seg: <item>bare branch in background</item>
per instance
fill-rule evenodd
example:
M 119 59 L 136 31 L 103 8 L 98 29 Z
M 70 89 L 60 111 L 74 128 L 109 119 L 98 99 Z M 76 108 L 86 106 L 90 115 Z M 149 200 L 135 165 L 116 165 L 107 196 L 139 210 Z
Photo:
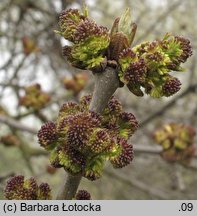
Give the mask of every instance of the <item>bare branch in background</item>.
M 0 122 L 6 124 L 12 128 L 27 132 L 33 134 L 37 134 L 37 130 L 29 127 L 11 118 L 11 117 L 0 115 Z

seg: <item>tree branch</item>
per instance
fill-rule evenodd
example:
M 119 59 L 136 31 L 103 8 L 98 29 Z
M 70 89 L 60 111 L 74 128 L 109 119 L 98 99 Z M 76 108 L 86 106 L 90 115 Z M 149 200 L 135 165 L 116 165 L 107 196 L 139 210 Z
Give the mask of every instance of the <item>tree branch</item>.
M 95 76 L 95 86 L 93 95 L 92 100 L 90 106 L 90 110 L 98 113 L 102 113 L 102 112 L 107 105 L 108 102 L 111 97 L 115 92 L 118 87 L 119 87 L 119 83 L 118 76 L 115 70 L 109 67 L 108 66 L 104 72 L 105 73 L 96 73 Z
M 131 175 L 128 179 L 128 175 L 124 175 L 122 172 L 121 174 L 117 172 L 106 170 L 105 169 L 105 173 L 109 175 L 109 176 L 118 180 L 129 186 L 138 188 L 139 189 L 150 195 L 160 199 L 169 199 L 169 196 L 167 192 L 162 190 L 159 188 L 151 187 L 146 184 L 138 179 L 134 178 L 136 177 L 131 177 Z
M 8 116 L 2 115 L 0 115 L 0 122 L 5 124 L 7 125 L 11 128 L 17 129 L 28 132 L 29 133 L 33 134 L 37 134 L 37 130 L 34 129 L 22 124 L 22 123 L 19 122 L 15 120 Z
M 158 117 L 162 117 L 160 116 L 165 112 L 171 107 L 175 105 L 175 104 L 178 100 L 178 99 L 182 98 L 191 93 L 195 93 L 195 92 L 197 89 L 197 84 L 196 84 L 189 86 L 187 89 L 177 96 L 172 99 L 169 103 L 165 105 L 160 109 L 149 116 L 138 125 L 142 128 L 148 123 L 154 119 Z
M 145 38 L 147 38 L 148 35 L 154 30 L 157 25 L 158 27 L 158 23 L 161 23 L 161 21 L 167 18 L 169 14 L 173 12 L 175 10 L 181 5 L 180 0 L 179 0 L 175 2 L 170 6 L 169 7 L 169 8 L 158 16 L 157 19 L 155 19 L 153 23 L 150 25 L 148 29 L 144 31 L 142 35 L 138 37 L 138 38 L 135 42 L 135 44 L 137 44 Z
M 66 176 L 66 181 L 60 191 L 59 194 L 58 194 L 56 199 L 59 200 L 64 200 L 64 199 L 68 200 L 72 200 L 72 199 L 75 195 L 79 185 L 82 178 L 82 176 L 81 175 L 77 176 L 74 176 L 68 173 Z
M 98 113 L 102 113 L 102 112 L 107 105 L 108 102 L 111 97 L 119 86 L 119 81 L 118 76 L 114 68 L 107 67 L 102 73 L 96 73 L 94 77 L 95 77 L 95 86 L 93 95 L 92 100 L 90 104 L 90 110 Z M 66 182 L 61 189 L 56 199 L 59 200 L 67 200 L 72 199 L 75 195 L 79 185 L 82 178 L 82 175 L 77 176 L 73 176 L 69 173 L 67 176 Z

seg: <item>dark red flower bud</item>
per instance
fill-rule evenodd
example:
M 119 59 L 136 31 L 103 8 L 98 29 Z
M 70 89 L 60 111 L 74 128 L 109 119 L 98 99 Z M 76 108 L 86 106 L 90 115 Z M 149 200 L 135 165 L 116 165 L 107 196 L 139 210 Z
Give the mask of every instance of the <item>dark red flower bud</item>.
M 64 118 L 70 115 L 73 115 L 77 113 L 78 111 L 79 113 L 79 105 L 77 103 L 73 102 L 68 102 L 64 104 L 63 104 L 60 109 L 59 112 L 58 118 Z
M 11 200 L 36 200 L 37 198 L 37 194 L 38 186 L 34 178 L 31 178 L 27 180 L 24 179 L 24 176 L 20 176 L 22 175 L 18 176 L 15 176 L 8 180 L 6 187 L 4 191 L 5 198 Z
M 136 58 L 136 54 L 131 48 L 127 48 L 125 49 L 120 53 L 119 58 L 120 59 L 126 59 L 127 58 L 132 59 Z
M 104 151 L 105 151 L 105 150 L 111 143 L 111 139 L 108 133 L 107 134 L 107 130 L 103 129 L 95 129 L 91 135 L 90 134 L 90 139 L 88 140 L 87 145 L 89 148 L 91 152 L 98 154 Z
M 137 61 L 129 64 L 129 66 L 125 71 L 123 77 L 124 81 L 131 84 L 132 85 L 139 84 L 143 84 L 145 81 L 146 74 L 147 68 L 145 62 L 143 58 L 141 58 Z
M 95 22 L 91 20 L 88 19 L 81 21 L 79 25 L 77 27 L 73 37 L 74 38 L 74 42 L 77 43 L 82 42 L 90 37 L 105 36 L 107 40 L 108 38 L 108 29 L 105 27 L 97 25 L 96 22 Z
M 132 136 L 135 131 L 137 130 L 138 126 L 138 122 L 135 117 L 132 113 L 123 112 L 122 114 L 121 112 L 118 122 L 118 124 L 120 128 L 119 131 L 120 129 L 120 136 L 126 138 L 124 139 L 128 139 L 131 135 Z
M 86 163 L 86 159 L 85 156 L 78 151 L 73 148 L 74 147 L 68 146 L 67 145 L 63 147 L 62 150 L 59 151 L 58 156 L 60 165 L 62 165 L 63 166 L 65 170 L 74 175 L 77 174 L 82 173 L 84 168 L 85 168 Z
M 77 27 L 80 22 L 86 18 L 84 16 L 80 14 L 79 10 L 75 9 L 69 9 L 61 12 L 59 18 L 59 24 L 61 32 L 61 33 L 64 37 L 64 38 L 69 40 L 73 42 L 73 35 L 76 30 Z
M 38 132 L 38 140 L 41 146 L 48 150 L 55 147 L 56 142 L 57 138 L 56 129 L 56 124 L 53 122 L 48 122 L 44 124 Z
M 89 192 L 85 190 L 80 190 L 76 193 L 75 198 L 77 200 L 91 200 L 91 196 Z
M 20 175 L 19 176 L 15 176 L 8 180 L 7 183 L 7 184 L 5 188 L 4 193 L 5 198 L 10 200 L 13 199 L 17 199 L 17 194 L 15 194 L 15 191 L 21 188 L 21 187 L 24 183 L 24 176 Z
M 112 96 L 108 103 L 108 107 L 107 108 L 109 109 L 109 113 L 111 114 L 118 115 L 122 112 L 122 106 L 120 102 L 113 96 Z
M 147 52 L 148 47 L 150 46 L 150 42 L 144 42 L 134 47 L 134 50 L 139 57 L 143 55 L 143 54 Z
M 114 131 L 115 133 L 114 129 L 116 129 L 116 126 L 117 120 L 119 116 L 122 111 L 122 106 L 120 102 L 113 96 L 112 96 L 108 103 L 108 106 L 104 109 L 103 116 L 102 124 L 108 129 L 112 129 L 110 132 L 112 132 L 113 129 L 113 133 Z
M 131 163 L 131 162 L 133 159 L 133 146 L 131 144 L 127 143 L 127 141 L 126 140 L 122 138 L 118 138 L 117 141 L 118 146 L 120 147 L 120 151 L 119 155 L 111 159 L 110 160 L 114 168 L 121 168 L 126 166 Z
M 38 189 L 38 195 L 37 195 L 39 200 L 50 200 L 52 199 L 51 194 L 51 190 L 48 184 L 46 183 L 41 183 Z
M 162 87 L 163 94 L 167 97 L 168 97 L 178 92 L 181 88 L 181 82 L 179 81 L 180 80 L 174 77 L 170 77 L 172 78 L 167 79 Z
M 65 45 L 62 49 L 62 55 L 67 58 L 68 61 L 72 61 L 72 54 L 71 56 L 72 47 L 66 45 L 66 47 Z
M 20 175 L 19 176 L 15 176 L 8 180 L 7 184 L 4 191 L 5 198 L 11 200 L 34 200 L 51 199 L 51 191 L 49 186 L 47 183 L 43 183 L 39 186 L 34 178 L 27 179 L 25 180 L 24 176 Z
M 192 56 L 192 48 L 190 44 L 190 41 L 187 39 L 183 37 L 179 36 L 175 36 L 175 41 L 179 43 L 180 43 L 180 44 L 182 51 L 181 55 L 178 57 L 178 61 L 183 63 L 186 62 L 187 59 L 191 56 Z
M 80 100 L 80 107 L 81 111 L 84 111 L 89 109 L 89 106 L 92 99 L 92 95 L 91 94 L 83 96 Z
M 68 121 L 68 126 L 67 137 L 69 145 L 71 145 L 76 148 L 80 150 L 80 151 L 84 150 L 91 132 L 92 132 L 93 128 L 98 126 L 100 123 L 100 122 L 97 116 L 94 112 L 91 112 L 86 114 L 84 113 L 83 113 L 70 117 Z M 67 125 L 67 120 L 66 123 Z M 64 123 L 63 126 L 64 128 Z

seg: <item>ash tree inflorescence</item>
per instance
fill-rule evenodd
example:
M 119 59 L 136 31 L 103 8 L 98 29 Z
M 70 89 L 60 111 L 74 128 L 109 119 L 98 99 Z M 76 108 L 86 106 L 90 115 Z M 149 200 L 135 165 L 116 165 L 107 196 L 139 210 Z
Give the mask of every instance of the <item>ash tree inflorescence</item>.
M 93 95 L 88 95 L 83 97 L 78 104 L 73 102 L 68 102 L 62 105 L 56 121 L 45 123 L 38 132 L 38 140 L 41 146 L 49 152 L 51 165 L 57 168 L 64 168 L 69 175 L 59 197 L 59 199 L 91 199 L 90 194 L 84 190 L 76 192 L 82 176 L 90 180 L 94 180 L 99 179 L 102 175 L 105 163 L 109 161 L 114 168 L 122 168 L 128 165 L 133 159 L 133 146 L 128 141 L 138 127 L 138 122 L 133 114 L 125 112 L 120 103 L 113 95 L 117 87 L 122 87 L 126 85 L 130 92 L 137 96 L 141 97 L 145 94 L 155 98 L 167 97 L 171 96 L 179 91 L 181 87 L 181 83 L 178 78 L 174 77 L 171 72 L 184 70 L 181 65 L 192 55 L 190 41 L 181 36 L 174 36 L 168 33 L 161 38 L 154 41 L 146 41 L 133 47 L 131 46 L 137 30 L 137 25 L 132 22 L 129 8 L 124 12 L 120 18 L 116 18 L 110 30 L 103 26 L 97 24 L 94 20 L 89 17 L 87 8 L 85 7 L 82 13 L 77 9 L 70 9 L 62 11 L 59 17 L 59 30 L 55 32 L 65 38 L 71 44 L 63 47 L 62 51 L 65 58 L 73 67 L 85 70 L 90 70 L 95 77 L 95 90 Z M 5 190 L 5 197 L 9 199 L 50 199 L 50 195 L 42 192 L 42 187 L 37 185 L 34 179 L 24 180 L 24 177 L 18 176 L 9 181 Z M 28 88 L 26 91 L 26 95 L 20 102 L 26 106 L 30 106 L 34 102 Z M 38 92 L 41 101 L 39 107 L 45 105 L 48 100 L 40 91 L 40 87 L 36 86 L 34 92 Z M 167 136 L 161 144 L 166 148 L 170 148 L 174 149 L 177 145 L 181 148 L 186 145 L 177 141 L 172 147 L 166 147 L 168 138 Z M 111 89 L 107 90 L 106 86 L 113 87 L 113 92 Z M 156 133 L 155 138 L 159 132 L 164 134 L 162 130 Z M 45 185 L 48 189 L 50 193 L 49 187 Z M 105 99 L 101 98 L 107 96 Z

